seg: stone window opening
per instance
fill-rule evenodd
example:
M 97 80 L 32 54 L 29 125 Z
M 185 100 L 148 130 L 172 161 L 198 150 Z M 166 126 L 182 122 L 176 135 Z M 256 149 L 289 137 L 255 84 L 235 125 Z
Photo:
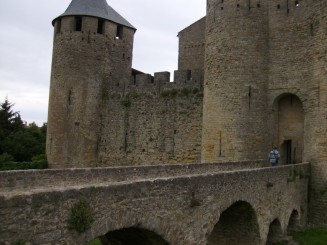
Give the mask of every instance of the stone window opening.
M 82 31 L 82 17 L 78 16 L 76 17 L 75 18 L 75 31 Z
M 105 23 L 103 19 L 98 19 L 98 23 L 97 32 L 99 34 L 104 34 L 104 29 Z
M 123 26 L 121 25 L 117 25 L 116 35 L 115 39 L 118 39 L 116 40 L 121 39 L 123 38 Z
M 277 7 L 277 9 L 280 9 L 280 4 L 278 4 Z

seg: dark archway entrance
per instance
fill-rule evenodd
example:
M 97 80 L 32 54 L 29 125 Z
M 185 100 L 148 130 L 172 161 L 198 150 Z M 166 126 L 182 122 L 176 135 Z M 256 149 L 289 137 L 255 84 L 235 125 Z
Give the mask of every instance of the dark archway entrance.
M 154 232 L 148 230 L 137 228 L 126 228 L 124 229 L 118 230 L 107 233 L 105 236 L 99 237 L 100 242 L 101 241 L 102 245 L 169 245 L 169 243 L 164 240 L 164 239 Z
M 275 120 L 276 124 L 274 132 L 274 145 L 277 145 L 279 149 L 281 157 L 280 162 L 282 164 L 291 164 L 298 163 L 302 162 L 303 145 L 304 125 L 304 112 L 302 103 L 296 95 L 292 94 L 286 94 L 279 97 L 276 102 L 277 111 Z
M 219 221 L 215 226 L 212 232 L 208 238 L 207 245 L 255 245 L 260 244 L 260 240 L 259 227 L 257 222 L 256 215 L 251 205 L 246 202 L 240 201 L 235 203 L 222 213 L 220 217 Z

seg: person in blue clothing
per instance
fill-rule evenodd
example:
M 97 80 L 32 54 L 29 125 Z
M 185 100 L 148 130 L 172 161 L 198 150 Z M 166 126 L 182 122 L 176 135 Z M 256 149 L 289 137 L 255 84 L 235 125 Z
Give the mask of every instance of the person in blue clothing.
M 272 166 L 276 166 L 278 165 L 278 161 L 280 157 L 280 155 L 277 149 L 277 147 L 273 147 L 273 149 L 269 152 L 268 156 L 268 160 L 271 164 Z

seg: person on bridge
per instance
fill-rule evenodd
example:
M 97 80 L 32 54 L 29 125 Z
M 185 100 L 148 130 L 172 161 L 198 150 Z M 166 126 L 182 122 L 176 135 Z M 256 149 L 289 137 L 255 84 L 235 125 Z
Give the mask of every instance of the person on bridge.
M 280 157 L 280 155 L 278 151 L 276 146 L 269 152 L 268 156 L 268 160 L 271 164 L 272 166 L 276 166 L 278 165 L 278 161 Z

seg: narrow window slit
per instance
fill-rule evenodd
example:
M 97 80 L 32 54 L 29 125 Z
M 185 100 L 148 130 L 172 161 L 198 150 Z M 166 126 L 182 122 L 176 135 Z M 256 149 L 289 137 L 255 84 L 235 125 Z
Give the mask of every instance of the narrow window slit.
M 69 90 L 68 95 L 68 105 L 71 105 L 72 103 L 72 90 Z
M 117 25 L 116 34 L 115 40 L 116 39 L 122 39 L 123 37 L 123 26 L 121 25 Z
M 98 19 L 98 24 L 97 33 L 99 34 L 103 34 L 104 32 L 104 20 L 102 19 Z
M 76 17 L 75 18 L 75 31 L 82 31 L 82 17 L 78 16 Z

